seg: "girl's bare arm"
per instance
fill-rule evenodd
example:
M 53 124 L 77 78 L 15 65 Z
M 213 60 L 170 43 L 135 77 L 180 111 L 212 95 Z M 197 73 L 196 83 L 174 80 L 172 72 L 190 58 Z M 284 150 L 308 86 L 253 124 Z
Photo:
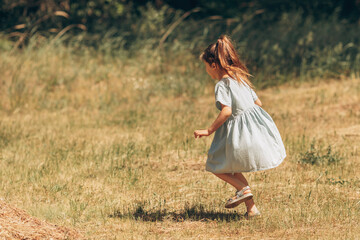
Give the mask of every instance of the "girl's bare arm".
M 195 130 L 194 133 L 195 138 L 204 136 L 208 136 L 210 135 L 214 132 L 231 116 L 232 112 L 231 107 L 224 105 L 223 106 L 221 103 L 222 109 L 218 116 L 211 126 L 208 129 L 204 130 Z
M 262 103 L 259 98 L 254 102 L 254 103 L 261 107 L 262 105 Z

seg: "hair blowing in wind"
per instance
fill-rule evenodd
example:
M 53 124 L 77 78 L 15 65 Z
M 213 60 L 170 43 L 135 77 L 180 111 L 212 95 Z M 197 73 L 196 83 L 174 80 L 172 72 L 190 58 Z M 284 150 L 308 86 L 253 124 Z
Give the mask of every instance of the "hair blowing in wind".
M 234 78 L 239 82 L 245 81 L 251 88 L 254 88 L 253 85 L 247 77 L 251 76 L 246 66 L 241 62 L 237 53 L 229 37 L 225 35 L 221 35 L 217 42 L 209 45 L 200 56 L 200 59 L 210 64 L 215 63 L 218 67 L 226 72 L 230 76 Z

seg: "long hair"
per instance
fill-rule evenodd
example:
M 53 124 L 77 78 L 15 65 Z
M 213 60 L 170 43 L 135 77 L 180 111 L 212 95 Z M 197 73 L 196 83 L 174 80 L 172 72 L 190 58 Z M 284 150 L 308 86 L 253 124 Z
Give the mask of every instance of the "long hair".
M 200 56 L 200 59 L 207 62 L 209 64 L 215 63 L 220 69 L 225 71 L 228 75 L 235 79 L 240 83 L 242 82 L 241 80 L 245 81 L 251 88 L 255 88 L 251 82 L 248 77 L 253 76 L 249 72 L 246 66 L 241 62 L 237 53 L 229 37 L 225 35 L 221 35 L 217 42 L 209 45 Z

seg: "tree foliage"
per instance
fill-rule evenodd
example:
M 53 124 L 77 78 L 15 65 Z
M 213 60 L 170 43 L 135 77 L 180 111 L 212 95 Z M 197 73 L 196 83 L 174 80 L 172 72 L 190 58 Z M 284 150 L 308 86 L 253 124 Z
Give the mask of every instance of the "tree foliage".
M 312 16 L 316 19 L 323 19 L 331 15 L 335 14 L 340 18 L 352 22 L 360 21 L 360 2 L 357 0 L 296 0 L 292 1 L 284 0 L 267 1 L 261 0 L 245 0 L 241 1 L 233 0 L 225 0 L 221 1 L 213 0 L 186 0 L 182 1 L 170 0 L 155 0 L 151 1 L 143 0 L 80 0 L 76 1 L 68 0 L 0 0 L 0 31 L 11 32 L 25 30 L 31 30 L 35 27 L 39 30 L 47 30 L 51 29 L 55 32 L 71 24 L 83 24 L 89 32 L 99 32 L 113 28 L 121 28 L 126 24 L 130 24 L 132 19 L 139 15 L 141 7 L 151 2 L 158 10 L 167 5 L 175 10 L 181 10 L 186 11 L 198 7 L 202 10 L 200 13 L 191 17 L 198 18 L 202 18 L 217 15 L 226 18 L 238 17 L 246 12 L 262 13 L 257 18 L 262 21 L 265 20 L 270 23 L 279 19 L 284 12 L 290 12 L 294 11 L 301 12 L 303 17 Z

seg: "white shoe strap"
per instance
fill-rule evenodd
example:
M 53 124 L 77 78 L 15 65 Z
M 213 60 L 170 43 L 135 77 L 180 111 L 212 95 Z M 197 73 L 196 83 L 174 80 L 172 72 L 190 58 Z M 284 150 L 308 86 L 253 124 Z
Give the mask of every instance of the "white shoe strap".
M 240 196 L 244 194 L 245 191 L 251 189 L 249 188 L 251 187 L 247 186 L 241 190 L 237 191 L 236 190 L 236 195 Z

